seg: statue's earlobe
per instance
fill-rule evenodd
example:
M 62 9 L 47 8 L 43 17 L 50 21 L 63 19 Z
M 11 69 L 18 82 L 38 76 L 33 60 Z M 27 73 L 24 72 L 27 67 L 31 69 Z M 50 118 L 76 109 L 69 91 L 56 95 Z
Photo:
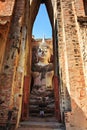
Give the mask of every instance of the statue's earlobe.
M 53 55 L 51 55 L 49 61 L 47 62 L 52 63 L 53 63 Z
M 50 63 L 50 57 L 48 60 L 48 63 Z

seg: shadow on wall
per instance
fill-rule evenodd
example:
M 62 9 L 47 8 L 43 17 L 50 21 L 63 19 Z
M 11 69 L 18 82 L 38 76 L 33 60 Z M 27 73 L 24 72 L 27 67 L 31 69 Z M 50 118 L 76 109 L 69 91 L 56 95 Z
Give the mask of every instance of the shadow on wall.
M 2 34 L 0 32 L 0 74 L 1 72 L 2 64 L 4 55 L 5 45 L 4 39 Z
M 5 2 L 5 0 L 0 0 L 1 2 Z
M 60 87 L 61 85 L 60 92 L 60 100 L 61 114 L 61 118 L 62 122 L 65 122 L 65 114 L 63 113 L 71 112 L 71 108 L 72 110 L 71 105 L 71 99 L 69 91 L 67 88 L 66 84 L 62 81 L 64 80 L 61 80 L 63 78 L 61 78 L 60 81 Z M 62 77 L 62 73 L 61 72 L 61 77 Z

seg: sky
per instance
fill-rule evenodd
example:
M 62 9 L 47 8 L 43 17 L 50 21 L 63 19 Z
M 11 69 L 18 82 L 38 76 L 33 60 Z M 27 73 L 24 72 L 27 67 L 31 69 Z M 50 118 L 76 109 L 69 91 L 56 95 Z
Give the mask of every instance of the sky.
M 43 38 L 44 35 L 46 39 L 47 38 L 52 38 L 52 29 L 48 15 L 46 8 L 44 4 L 41 4 L 39 10 L 38 14 L 37 15 L 34 23 L 32 35 L 34 35 L 35 39 L 42 38 Z

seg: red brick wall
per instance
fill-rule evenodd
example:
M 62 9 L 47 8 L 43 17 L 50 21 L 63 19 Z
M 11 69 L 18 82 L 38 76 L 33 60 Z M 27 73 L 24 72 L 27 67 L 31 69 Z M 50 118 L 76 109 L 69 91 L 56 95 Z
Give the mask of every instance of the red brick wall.
M 10 0 L 6 0 L 8 1 L 2 3 L 0 0 L 0 4 L 2 8 L 3 6 L 3 14 L 1 11 L 1 14 L 2 16 L 7 15 L 11 15 L 12 13 L 12 9 L 14 5 L 14 9 L 12 18 L 10 27 L 9 36 L 7 40 L 5 54 L 3 66 L 2 73 L 0 77 L 0 97 L 1 99 L 3 95 L 4 96 L 6 101 L 5 102 L 6 108 L 2 106 L 0 110 L 4 112 L 4 117 L 8 118 L 7 117 L 8 110 L 15 106 L 17 109 L 18 107 L 18 112 L 20 111 L 19 109 L 21 104 L 20 99 L 20 90 L 22 93 L 21 86 L 21 85 L 23 81 L 23 76 L 20 75 L 22 75 L 21 72 L 17 72 L 18 62 L 20 51 L 19 52 L 20 47 L 21 39 L 20 40 L 21 34 L 22 25 L 25 3 L 25 1 L 23 0 L 16 0 L 15 7 L 14 4 L 15 1 Z M 0 125 L 2 122 L 2 118 L 0 115 Z M 16 118 L 18 116 L 17 113 L 15 114 Z M 3 72 L 6 75 L 4 76 L 3 77 Z M 4 92 L 4 90 L 6 87 L 6 92 Z M 8 99 L 7 97 L 8 95 Z M 18 98 L 18 102 L 17 100 Z M 15 102 L 16 100 L 16 104 Z M 4 121 L 6 121 L 5 119 Z
M 78 16 L 85 16 L 84 1 L 86 0 L 76 0 L 75 3 L 75 7 L 77 15 Z
M 86 97 L 87 99 L 86 88 L 85 79 L 83 69 L 83 62 L 81 52 L 80 44 L 82 44 L 83 43 L 79 41 L 80 37 L 79 36 L 79 24 L 77 21 L 77 16 L 85 16 L 84 13 L 84 7 L 82 2 L 83 2 L 82 0 L 78 2 L 79 1 L 72 2 L 71 0 L 67 0 L 65 1 L 61 1 L 60 4 L 60 8 L 58 7 L 59 12 L 58 13 L 58 27 L 59 35 L 58 33 L 59 43 L 58 41 L 59 47 L 59 57 L 61 80 L 61 91 L 63 95 L 62 96 L 62 102 L 64 103 L 61 103 L 65 110 L 68 110 L 67 105 L 69 108 L 69 103 L 71 103 L 71 112 L 67 112 L 66 116 L 65 114 L 66 120 L 66 126 L 67 130 L 75 130 L 73 129 L 79 130 L 80 128 L 85 130 L 87 126 L 86 120 L 86 116 L 87 110 L 86 111 L 87 106 L 86 103 L 87 105 Z M 69 95 L 68 96 L 65 92 L 67 88 L 67 90 Z M 69 97 L 70 95 L 70 99 L 69 101 L 67 100 Z M 73 128 L 70 126 L 73 125 Z M 59 7 L 59 2 L 58 5 Z M 63 109 L 62 107 L 61 110 Z M 82 115 L 82 119 L 81 117 Z M 85 33 L 86 35 L 86 32 Z M 86 44 L 86 41 L 85 42 Z M 81 118 L 78 118 L 79 117 Z M 82 123 L 83 122 L 85 123 Z
M 5 123 L 7 119 L 7 115 L 8 113 L 9 107 L 8 107 L 10 103 L 11 91 L 12 79 L 12 75 L 7 74 L 9 75 L 4 74 L 0 74 L 0 100 L 4 101 L 4 103 L 0 105 L 0 124 L 3 123 Z
M 3 2 L 4 1 L 0 1 L 0 16 L 3 16 L 1 17 L 6 16 L 11 16 L 12 15 L 14 6 L 15 0 L 6 0 Z

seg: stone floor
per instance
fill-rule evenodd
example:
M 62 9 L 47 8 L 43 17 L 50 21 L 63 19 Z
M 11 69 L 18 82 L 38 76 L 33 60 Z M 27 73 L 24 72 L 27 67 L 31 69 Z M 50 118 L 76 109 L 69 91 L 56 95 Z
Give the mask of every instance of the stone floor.
M 52 118 L 46 119 L 48 118 L 43 119 L 45 118 L 42 119 L 38 118 L 39 119 L 35 118 L 37 119 L 34 118 L 34 120 L 32 119 L 29 121 L 22 122 L 21 121 L 20 126 L 17 130 L 65 130 L 65 128 L 63 124 L 59 123 L 56 121 L 54 120 L 56 119 L 50 119 Z
M 16 130 L 64 130 L 60 128 L 57 129 L 49 128 L 44 128 L 38 127 L 40 128 L 19 128 Z

